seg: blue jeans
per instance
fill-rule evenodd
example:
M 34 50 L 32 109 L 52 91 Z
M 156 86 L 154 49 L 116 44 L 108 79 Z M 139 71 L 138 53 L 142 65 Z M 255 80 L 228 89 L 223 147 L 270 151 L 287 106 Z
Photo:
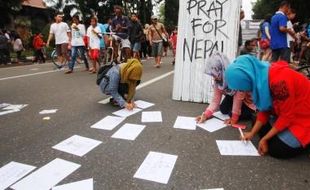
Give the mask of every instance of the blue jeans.
M 120 107 L 124 107 L 126 102 L 123 97 L 119 94 L 118 90 L 120 81 L 120 69 L 118 65 L 115 65 L 107 72 L 106 77 L 107 78 L 103 78 L 99 86 L 100 86 L 101 92 L 107 95 L 111 95 Z
M 85 47 L 83 46 L 72 46 L 71 51 L 71 61 L 69 63 L 69 70 L 73 70 L 76 60 L 77 56 L 78 50 L 80 50 L 82 58 L 84 62 L 86 68 L 89 69 L 89 67 L 87 59 L 85 55 Z

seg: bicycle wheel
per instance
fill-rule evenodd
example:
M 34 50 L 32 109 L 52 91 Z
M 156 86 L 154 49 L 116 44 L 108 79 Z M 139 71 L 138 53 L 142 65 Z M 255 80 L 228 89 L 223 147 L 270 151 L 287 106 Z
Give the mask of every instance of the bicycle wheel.
M 57 53 L 56 50 L 53 50 L 51 54 L 51 58 L 52 62 L 57 68 L 61 68 L 61 65 L 58 61 Z
M 305 65 L 307 66 L 303 66 L 295 70 L 301 73 L 307 77 L 309 80 L 310 78 L 310 65 Z

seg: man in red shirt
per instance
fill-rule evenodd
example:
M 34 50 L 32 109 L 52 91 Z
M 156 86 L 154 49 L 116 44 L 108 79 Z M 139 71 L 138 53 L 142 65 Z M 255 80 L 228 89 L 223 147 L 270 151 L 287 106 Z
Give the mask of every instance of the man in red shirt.
M 37 33 L 34 37 L 33 41 L 33 45 L 35 52 L 35 57 L 34 62 L 42 61 L 42 63 L 45 63 L 45 58 L 43 53 L 43 49 L 42 49 L 45 44 L 43 40 L 43 37 L 41 33 Z
M 267 62 L 263 62 L 252 56 L 244 55 L 237 58 L 227 69 L 225 73 L 226 80 L 230 89 L 245 91 L 252 91 L 253 100 L 259 111 L 256 122 L 250 132 L 244 134 L 244 140 L 250 140 L 258 132 L 261 138 L 258 149 L 261 155 L 268 153 L 272 156 L 278 158 L 288 158 L 293 157 L 301 153 L 310 143 L 310 81 L 303 75 L 291 69 L 286 61 L 281 61 L 275 62 L 270 66 Z

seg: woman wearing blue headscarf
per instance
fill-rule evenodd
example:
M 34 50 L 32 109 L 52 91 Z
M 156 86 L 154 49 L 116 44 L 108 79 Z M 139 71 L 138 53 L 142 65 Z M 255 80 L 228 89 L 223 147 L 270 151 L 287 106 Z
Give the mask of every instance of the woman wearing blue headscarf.
M 282 61 L 275 62 L 270 66 L 267 62 L 263 62 L 252 56 L 244 55 L 237 58 L 233 63 L 229 65 L 225 72 L 225 77 L 229 88 L 234 90 L 249 91 L 252 93 L 253 100 L 259 111 L 256 121 L 251 131 L 244 134 L 244 140 L 251 140 L 256 133 L 259 133 L 261 140 L 260 139 L 258 150 L 261 155 L 264 155 L 268 152 L 271 156 L 279 158 L 289 158 L 300 154 L 309 145 L 310 141 L 310 81 L 303 75 L 289 68 L 288 62 Z M 274 116 L 274 122 L 269 123 L 270 116 Z

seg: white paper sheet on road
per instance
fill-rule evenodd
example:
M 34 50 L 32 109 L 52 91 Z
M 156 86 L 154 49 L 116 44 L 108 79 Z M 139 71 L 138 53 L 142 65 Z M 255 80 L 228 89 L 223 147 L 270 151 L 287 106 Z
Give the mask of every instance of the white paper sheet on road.
M 4 111 L 0 111 L 0 116 L 3 115 L 9 114 L 12 113 L 18 112 L 21 110 L 2 110 Z
M 10 105 L 3 108 L 1 109 L 6 110 L 20 110 L 29 105 L 27 104 L 20 104 L 16 105 L 10 104 Z
M 166 154 L 157 152 L 152 152 L 151 150 L 137 171 L 134 175 L 134 178 L 136 178 L 148 180 L 160 183 L 167 184 L 177 159 L 177 156 L 175 155 Z
M 214 113 L 213 112 L 213 116 L 219 119 L 224 121 L 225 120 L 230 118 L 230 116 L 225 114 L 223 114 L 219 111 Z
M 31 174 L 26 177 L 12 186 L 11 187 L 12 189 L 19 190 L 49 190 L 61 181 L 80 167 L 81 165 L 71 162 L 57 158 L 55 159 Z
M 4 190 L 5 189 L 23 177 L 29 173 L 36 168 L 36 167 L 29 165 L 24 164 L 12 161 L 13 162 L 11 162 L 0 168 L 0 190 Z
M 137 107 L 142 109 L 146 109 L 150 107 L 156 105 L 153 103 L 147 102 L 142 100 L 138 100 L 136 101 L 135 102 L 135 103 Z
M 132 110 L 128 110 L 125 108 L 120 110 L 112 113 L 115 115 L 121 117 L 128 117 L 137 113 L 141 111 L 143 109 L 135 108 Z
M 50 109 L 48 110 L 43 110 L 38 113 L 43 115 L 44 114 L 53 114 L 57 112 L 59 110 L 57 109 Z
M 227 126 L 224 122 L 224 121 L 214 118 L 212 118 L 207 120 L 203 123 L 197 124 L 197 126 L 210 132 L 214 132 L 223 128 Z
M 110 137 L 115 138 L 129 140 L 135 140 L 138 135 L 142 132 L 145 127 L 145 125 L 139 125 L 126 123 L 117 131 Z
M 162 115 L 161 111 L 149 111 L 147 112 L 142 112 L 141 121 L 142 122 L 162 122 Z
M 5 103 L 1 103 L 0 106 L 0 108 L 3 108 L 9 106 L 11 104 Z
M 93 178 L 88 179 L 84 180 L 71 183 L 58 186 L 55 187 L 51 189 L 54 190 L 93 190 Z
M 65 152 L 79 156 L 83 156 L 90 151 L 103 142 L 96 140 L 84 137 L 77 135 L 73 135 L 73 136 L 67 139 L 52 147 L 52 148 Z
M 219 150 L 221 154 L 222 155 L 241 156 L 259 156 L 258 152 L 254 145 L 253 145 L 251 141 L 243 142 L 239 140 L 216 140 L 217 145 Z
M 123 117 L 111 116 L 106 116 L 106 117 L 96 123 L 91 126 L 91 128 L 101 129 L 106 130 L 112 130 L 127 118 Z
M 184 129 L 191 130 L 195 130 L 196 128 L 196 121 L 194 117 L 188 117 L 178 116 L 173 127 L 175 128 Z

